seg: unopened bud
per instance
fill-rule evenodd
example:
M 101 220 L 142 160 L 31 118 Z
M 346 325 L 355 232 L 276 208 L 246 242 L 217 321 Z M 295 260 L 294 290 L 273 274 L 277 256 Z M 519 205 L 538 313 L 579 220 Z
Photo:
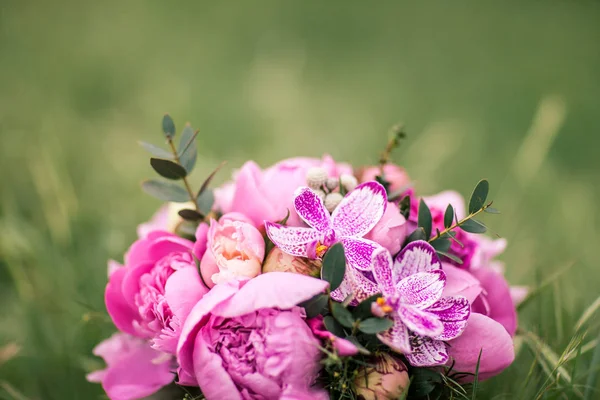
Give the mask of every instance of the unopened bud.
M 339 182 L 339 179 L 337 178 L 331 177 L 327 179 L 326 185 L 327 189 L 331 191 L 335 190 L 338 186 Z
M 346 174 L 342 174 L 340 177 L 340 181 L 343 187 L 348 191 L 352 191 L 358 184 L 357 178 L 352 175 Z
M 318 167 L 313 167 L 308 170 L 307 175 L 307 184 L 310 188 L 315 189 L 319 189 L 327 182 L 328 176 L 327 172 L 324 168 Z
M 327 210 L 331 213 L 333 212 L 343 199 L 343 197 L 340 193 L 334 192 L 336 193 L 331 193 L 326 195 L 325 199 L 324 204 Z
M 406 366 L 399 360 L 392 356 L 382 352 L 373 362 L 374 367 L 361 367 L 355 380 L 356 393 L 358 397 L 367 400 L 391 400 L 400 398 L 410 383 Z
M 313 192 L 323 201 L 325 201 L 326 195 L 326 193 L 322 190 L 318 189 L 314 190 L 313 188 Z
M 262 268 L 262 273 L 275 272 L 291 272 L 314 277 L 318 277 L 320 274 L 321 265 L 319 260 L 310 260 L 306 258 L 293 256 L 283 252 L 280 248 L 274 247 L 267 257 Z

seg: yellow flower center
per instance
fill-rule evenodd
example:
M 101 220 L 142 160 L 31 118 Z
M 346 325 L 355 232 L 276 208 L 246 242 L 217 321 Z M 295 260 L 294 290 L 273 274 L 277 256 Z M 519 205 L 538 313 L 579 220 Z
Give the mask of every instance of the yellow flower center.
M 387 314 L 392 312 L 394 310 L 393 309 L 388 303 L 387 305 L 386 299 L 382 297 L 378 297 L 376 300 L 377 305 L 380 307 L 381 311 L 382 311 Z
M 316 251 L 316 255 L 319 257 L 321 257 L 324 255 L 328 248 L 328 246 L 324 245 L 319 242 L 320 243 L 317 243 Z

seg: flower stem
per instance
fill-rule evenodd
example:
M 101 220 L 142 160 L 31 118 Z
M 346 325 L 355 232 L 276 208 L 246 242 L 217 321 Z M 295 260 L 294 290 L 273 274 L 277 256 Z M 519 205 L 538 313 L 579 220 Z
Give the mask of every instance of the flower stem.
M 458 227 L 459 227 L 467 221 L 473 218 L 482 212 L 483 212 L 493 204 L 493 202 L 492 201 L 475 212 L 468 215 L 468 216 L 457 222 L 453 225 L 447 228 L 442 231 L 437 233 L 434 237 L 431 238 L 427 241 L 430 243 L 438 239 L 444 235 Z
M 382 153 L 379 161 L 380 173 L 383 177 L 384 173 L 383 167 L 389 162 L 392 150 L 399 146 L 400 140 L 405 138 L 406 136 L 403 130 L 404 128 L 403 124 L 398 124 L 393 126 L 390 130 L 391 134 L 391 138 L 388 142 L 386 147 Z
M 191 201 L 194 205 L 196 211 L 200 212 L 199 206 L 197 205 L 196 198 L 187 179 L 187 177 L 183 177 L 182 179 Z M 168 138 L 168 143 L 174 156 L 176 162 L 180 165 L 181 165 L 181 161 L 180 160 L 179 155 L 171 138 Z

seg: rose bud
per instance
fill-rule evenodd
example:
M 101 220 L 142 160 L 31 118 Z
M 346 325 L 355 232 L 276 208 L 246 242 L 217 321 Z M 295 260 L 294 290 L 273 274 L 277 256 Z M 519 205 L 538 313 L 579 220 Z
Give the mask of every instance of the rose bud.
M 388 400 L 397 399 L 401 396 L 408 386 L 410 381 L 406 367 L 400 360 L 385 353 L 381 353 L 374 360 L 372 367 L 364 367 L 359 370 L 355 382 L 356 393 L 359 399 L 370 400 Z
M 315 277 L 319 277 L 321 267 L 320 260 L 311 260 L 307 258 L 293 256 L 283 252 L 275 246 L 268 255 L 262 269 L 263 273 L 280 271 L 278 272 L 290 272 Z

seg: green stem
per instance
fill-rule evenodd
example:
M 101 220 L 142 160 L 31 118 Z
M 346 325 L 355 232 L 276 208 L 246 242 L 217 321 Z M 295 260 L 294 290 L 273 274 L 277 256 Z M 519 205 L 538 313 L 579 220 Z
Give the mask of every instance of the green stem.
M 482 212 L 483 212 L 492 205 L 492 201 L 490 203 L 484 206 L 480 209 L 464 218 L 448 228 L 444 229 L 443 231 L 439 232 L 433 237 L 428 240 L 429 243 L 433 242 L 433 241 L 438 239 L 444 235 L 458 227 L 459 227 L 465 222 L 473 218 Z
M 193 203 L 196 210 L 200 213 L 200 210 L 198 204 L 197 206 L 196 198 L 187 179 L 187 177 L 183 177 L 183 181 L 184 185 L 192 203 Z M 180 165 L 181 165 L 181 161 L 180 160 L 179 155 L 171 138 L 168 138 L 168 143 L 174 156 L 176 162 Z

